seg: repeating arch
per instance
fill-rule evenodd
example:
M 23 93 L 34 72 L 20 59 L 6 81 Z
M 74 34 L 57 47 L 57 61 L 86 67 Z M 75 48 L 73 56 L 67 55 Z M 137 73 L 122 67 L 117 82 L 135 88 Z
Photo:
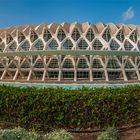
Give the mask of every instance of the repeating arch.
M 98 59 L 93 59 L 92 66 L 92 68 L 103 68 L 103 65 L 102 65 L 100 60 Z
M 5 48 L 5 44 L 3 43 L 4 42 L 0 43 L 0 52 L 3 52 Z
M 28 51 L 30 48 L 29 40 L 28 42 L 27 40 L 20 46 L 23 51 Z
M 84 58 L 80 58 L 77 65 L 78 68 L 88 68 L 89 67 L 86 59 Z
M 8 44 L 12 42 L 13 41 L 13 37 L 9 34 L 6 34 L 6 43 Z
M 88 46 L 87 42 L 83 39 L 82 38 L 78 44 L 78 48 L 84 50 L 88 48 Z
M 30 40 L 32 43 L 39 38 L 38 37 L 38 36 L 35 31 L 31 30 L 30 35 Z
M 104 32 L 102 36 L 105 41 L 108 42 L 109 42 L 109 41 L 111 38 L 111 34 L 109 28 L 107 28 Z
M 72 37 L 74 41 L 76 41 L 80 38 L 80 34 L 77 28 L 74 28 L 74 29 L 71 36 Z
M 56 58 L 52 58 L 49 63 L 48 66 L 48 68 L 59 68 L 58 59 Z
M 58 48 L 58 44 L 56 40 L 54 39 L 53 39 L 48 46 L 49 46 L 50 49 L 55 50 Z
M 49 33 L 51 32 L 45 29 L 43 34 L 43 38 L 45 42 L 48 42 L 52 37 L 51 33 Z
M 24 33 L 18 32 L 18 43 L 21 43 L 25 38 L 26 37 L 22 34 Z
M 44 68 L 44 64 L 42 60 L 40 59 L 38 59 L 35 64 L 34 67 L 37 68 Z
M 121 42 L 123 42 L 125 38 L 123 30 L 121 29 L 116 36 L 117 39 Z
M 74 68 L 73 64 L 71 59 L 67 58 L 64 60 L 63 67 L 64 68 Z
M 95 37 L 93 30 L 90 28 L 89 28 L 86 34 L 86 38 L 91 42 Z
M 8 47 L 8 51 L 14 51 L 12 52 L 16 51 L 17 47 L 17 43 L 15 41 Z
M 131 48 L 135 48 L 134 47 L 127 39 L 124 44 L 124 46 L 125 50 L 129 51 L 133 49 Z
M 103 44 L 97 39 L 96 38 L 93 44 L 92 47 L 94 50 L 101 50 L 103 46 Z
M 43 50 L 44 46 L 42 40 L 38 40 L 37 43 L 36 43 L 33 45 L 36 50 Z
M 66 36 L 64 31 L 62 30 L 64 29 L 59 29 L 57 36 L 57 39 L 58 37 L 59 41 L 62 41 Z
M 110 45 L 110 49 L 113 50 L 118 50 L 120 47 L 120 45 L 113 39 L 112 38 Z
M 109 59 L 107 66 L 107 68 L 116 69 L 120 68 L 120 67 L 116 59 Z
M 73 45 L 72 41 L 69 39 L 68 39 L 64 42 L 63 46 L 63 50 L 64 49 L 68 50 L 66 49 L 72 49 Z
M 135 44 L 137 41 L 137 31 L 135 29 L 131 34 L 129 38 L 131 39 L 129 40 L 132 40 Z
M 45 24 L 40 25 L 24 26 L 19 26 L 11 28 L 0 29 L 0 76 L 2 81 L 11 81 L 20 80 L 32 82 L 39 80 L 42 82 L 63 82 L 63 80 L 67 82 L 71 81 L 78 82 L 82 81 L 95 82 L 101 79 L 101 82 L 115 81 L 120 82 L 120 80 L 124 80 L 126 82 L 130 80 L 136 81 L 140 81 L 140 27 L 132 25 L 116 24 L 118 25 L 112 23 L 106 24 L 99 23 L 94 25 L 94 24 L 87 23 L 83 24 L 75 23 L 69 24 L 71 23 L 55 24 L 56 23 L 47 25 Z

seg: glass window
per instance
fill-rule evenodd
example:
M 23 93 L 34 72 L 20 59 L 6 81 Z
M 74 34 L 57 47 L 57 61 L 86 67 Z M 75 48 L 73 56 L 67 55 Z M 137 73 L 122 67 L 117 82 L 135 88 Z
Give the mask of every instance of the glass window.
M 64 42 L 63 47 L 65 49 L 72 49 L 73 45 L 70 39 L 68 39 Z
M 53 60 L 52 58 L 48 66 L 50 68 L 58 68 L 59 67 L 58 64 L 58 59 L 53 58 Z
M 58 33 L 57 38 L 60 40 L 58 41 L 62 41 L 66 36 L 63 30 L 61 28 Z
M 92 73 L 93 77 L 93 81 L 95 79 L 105 79 L 105 75 L 103 71 L 94 71 Z
M 109 42 L 109 41 L 111 38 L 110 30 L 107 28 L 104 32 L 102 37 L 103 37 L 104 40 L 108 42 Z
M 38 35 L 33 31 L 31 31 L 30 39 L 32 43 L 33 42 L 38 38 Z
M 13 42 L 12 45 L 9 46 L 9 51 L 16 51 L 17 46 L 16 42 Z
M 94 38 L 95 37 L 92 29 L 90 28 L 87 33 L 86 36 L 87 39 L 91 42 Z
M 18 43 L 21 43 L 25 38 L 26 37 L 22 34 L 24 33 L 18 32 Z
M 21 45 L 21 47 L 24 51 L 28 51 L 30 47 L 30 45 L 28 41 L 26 41 L 22 44 L 24 45 Z
M 57 71 L 48 71 L 48 77 L 51 79 L 58 79 L 59 72 Z
M 45 41 L 46 42 L 52 38 L 52 37 L 51 33 L 47 30 L 45 30 L 44 33 L 43 37 Z
M 80 79 L 88 79 L 89 77 L 89 72 L 87 71 L 78 71 L 77 74 L 77 78 Z
M 12 42 L 13 39 L 11 35 L 9 34 L 7 34 L 6 37 L 6 42 L 8 45 L 11 41 Z
M 126 39 L 124 46 L 125 50 L 130 51 L 134 46 L 127 40 Z
M 134 67 L 129 60 L 126 60 L 125 67 L 125 68 L 129 69 L 134 68 Z
M 0 46 L 0 52 L 3 52 L 5 48 L 5 44 L 3 43 L 1 43 Z
M 110 71 L 112 72 L 108 72 L 108 76 L 109 80 L 112 80 L 123 79 L 122 73 L 120 72 L 114 71 Z
M 117 35 L 116 38 L 121 42 L 123 42 L 125 37 L 123 31 L 124 30 L 120 30 Z
M 118 64 L 117 60 L 113 59 L 109 59 L 107 66 L 107 68 L 110 68 L 115 69 L 120 68 L 119 64 Z
M 76 41 L 80 38 L 80 34 L 78 30 L 78 29 L 75 28 L 73 31 L 72 36 L 73 40 Z
M 93 62 L 92 68 L 103 68 L 103 67 L 100 60 L 98 59 L 94 59 Z
M 43 61 L 39 59 L 39 61 L 38 59 L 34 66 L 36 68 L 44 68 L 44 66 Z
M 78 43 L 78 48 L 81 49 L 85 50 L 86 48 L 87 50 L 88 45 L 86 41 L 83 39 Z
M 73 68 L 73 65 L 72 60 L 68 59 L 65 59 L 64 63 L 63 64 L 63 68 Z
M 58 48 L 58 44 L 54 38 L 49 45 L 49 48 L 53 50 L 56 50 Z
M 21 68 L 30 68 L 29 62 L 26 60 L 22 63 Z
M 88 65 L 86 60 L 82 58 L 81 58 L 78 63 L 78 68 L 88 68 Z
M 137 31 L 135 31 L 137 30 L 133 31 L 129 38 L 135 43 L 137 42 Z
M 93 49 L 96 50 L 101 50 L 101 49 L 103 46 L 101 42 L 97 39 L 96 39 L 93 44 Z
M 74 72 L 72 71 L 63 71 L 62 74 L 63 78 L 66 79 L 73 79 L 74 77 Z
M 38 50 L 43 50 L 44 46 L 42 41 L 40 39 L 34 46 L 35 49 Z
M 120 46 L 119 45 L 114 39 L 113 39 L 110 44 L 110 49 L 113 50 L 118 50 Z

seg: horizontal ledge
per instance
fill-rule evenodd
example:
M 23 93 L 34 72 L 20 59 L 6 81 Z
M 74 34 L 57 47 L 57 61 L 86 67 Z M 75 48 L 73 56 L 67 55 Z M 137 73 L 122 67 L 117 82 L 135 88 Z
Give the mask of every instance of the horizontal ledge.
M 92 55 L 107 56 L 140 56 L 140 52 L 136 51 L 118 51 L 110 50 L 112 51 L 102 50 L 35 50 L 31 51 L 23 51 L 19 52 L 21 51 L 13 52 L 2 52 L 0 53 L 0 57 L 11 56 L 26 56 L 30 55 L 28 56 L 32 55 L 30 56 L 39 55 L 45 55 L 43 56 L 48 55 L 70 55 L 74 56 L 85 55 Z

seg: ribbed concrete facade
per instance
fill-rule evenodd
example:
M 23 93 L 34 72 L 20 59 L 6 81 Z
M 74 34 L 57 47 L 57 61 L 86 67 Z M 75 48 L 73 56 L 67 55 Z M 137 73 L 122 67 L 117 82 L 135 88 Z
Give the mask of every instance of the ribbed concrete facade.
M 139 81 L 140 79 L 140 26 L 117 24 L 101 24 L 103 23 L 94 24 L 84 23 L 86 24 L 72 23 L 65 23 L 61 24 L 47 24 L 27 26 L 20 26 L 8 28 L 0 29 L 0 81 L 6 81 L 37 82 L 68 82 L 87 82 L 96 83 L 100 81 L 102 82 Z

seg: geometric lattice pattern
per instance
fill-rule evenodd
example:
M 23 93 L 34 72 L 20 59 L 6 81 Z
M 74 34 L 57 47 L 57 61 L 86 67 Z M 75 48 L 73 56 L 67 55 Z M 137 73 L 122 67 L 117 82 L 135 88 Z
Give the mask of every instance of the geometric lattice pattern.
M 47 24 L 27 26 L 20 26 L 2 29 L 0 29 L 0 81 L 10 81 L 33 82 L 63 82 L 65 81 L 70 82 L 87 81 L 91 82 L 104 81 L 136 81 L 140 80 L 140 54 L 139 56 L 140 49 L 140 27 L 132 25 L 114 24 L 101 24 L 103 23 L 94 24 L 84 23 L 86 24 L 70 23 L 65 23 L 61 24 Z M 124 55 L 116 55 L 115 52 L 126 52 L 137 53 L 137 55 L 127 55 L 127 53 Z M 112 55 L 104 55 L 104 52 L 110 52 L 115 53 Z M 86 53 L 89 50 L 94 53 L 92 54 Z M 78 54 L 80 51 L 85 53 Z M 96 51 L 99 54 L 95 54 Z M 67 53 L 72 52 L 74 53 Z

